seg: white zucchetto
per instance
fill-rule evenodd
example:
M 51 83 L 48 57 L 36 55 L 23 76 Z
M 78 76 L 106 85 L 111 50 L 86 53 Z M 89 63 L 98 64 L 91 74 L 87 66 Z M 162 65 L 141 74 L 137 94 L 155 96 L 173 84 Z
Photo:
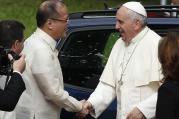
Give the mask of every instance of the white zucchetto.
M 132 2 L 127 2 L 122 5 L 123 6 L 133 11 L 146 17 L 147 17 L 147 14 L 145 9 L 143 5 L 139 2 L 138 2 L 130 1 Z

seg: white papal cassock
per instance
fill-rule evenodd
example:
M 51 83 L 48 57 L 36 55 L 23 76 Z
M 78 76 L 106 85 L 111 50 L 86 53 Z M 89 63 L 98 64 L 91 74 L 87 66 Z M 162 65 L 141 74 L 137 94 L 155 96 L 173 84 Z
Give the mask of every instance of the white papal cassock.
M 156 94 L 151 102 L 153 103 L 150 107 L 146 105 L 146 110 L 143 102 L 142 106 L 140 103 L 157 92 L 159 86 L 159 82 L 162 77 L 160 66 L 161 66 L 158 60 L 158 44 L 161 37 L 157 34 L 147 27 L 145 27 L 139 34 L 132 39 L 129 45 L 126 45 L 124 41 L 120 38 L 115 44 L 112 50 L 109 58 L 105 68 L 100 79 L 100 81 L 97 87 L 88 100 L 92 103 L 94 110 L 93 116 L 98 117 L 107 107 L 113 100 L 117 95 L 117 119 L 126 119 L 127 114 L 134 108 L 132 107 L 138 106 L 148 119 L 154 116 L 155 112 Z

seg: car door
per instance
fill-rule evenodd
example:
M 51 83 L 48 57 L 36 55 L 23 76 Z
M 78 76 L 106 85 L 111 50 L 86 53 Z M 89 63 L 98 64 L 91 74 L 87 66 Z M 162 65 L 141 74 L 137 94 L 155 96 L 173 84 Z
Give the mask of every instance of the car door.
M 110 28 L 106 27 L 102 27 L 97 29 L 97 27 L 93 27 L 89 28 L 89 26 L 86 30 L 86 28 L 77 29 L 73 30 L 68 33 L 68 37 L 64 40 L 63 45 L 60 49 L 59 56 L 59 58 L 62 69 L 65 84 L 65 88 L 69 93 L 69 94 L 79 100 L 86 99 L 88 99 L 89 95 L 93 92 L 99 81 L 99 79 L 106 63 L 111 50 L 114 44 L 119 37 L 119 33 L 115 30 L 114 31 L 114 27 Z M 100 119 L 115 119 L 116 117 L 116 102 L 113 102 L 109 107 L 99 118 Z M 67 118 L 74 119 L 76 118 L 74 113 L 67 113 L 67 112 L 63 110 L 61 117 L 65 119 Z M 87 116 L 88 119 L 93 118 L 89 116 Z

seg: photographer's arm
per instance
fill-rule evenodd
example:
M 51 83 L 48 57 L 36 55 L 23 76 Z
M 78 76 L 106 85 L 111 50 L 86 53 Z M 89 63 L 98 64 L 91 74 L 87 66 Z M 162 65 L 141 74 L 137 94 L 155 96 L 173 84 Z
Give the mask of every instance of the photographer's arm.
M 22 93 L 25 89 L 25 85 L 22 78 L 21 74 L 17 72 L 23 72 L 25 68 L 25 57 L 23 54 L 20 59 L 16 61 L 14 61 L 13 66 L 14 71 L 10 80 L 6 88 L 3 90 L 0 89 L 0 110 L 7 111 L 12 111 L 15 107 Z
M 22 93 L 25 89 L 25 85 L 20 74 L 16 72 L 15 71 L 12 75 L 12 76 L 7 86 L 3 91 L 1 88 L 0 93 L 0 110 L 7 111 L 12 111 L 15 107 Z

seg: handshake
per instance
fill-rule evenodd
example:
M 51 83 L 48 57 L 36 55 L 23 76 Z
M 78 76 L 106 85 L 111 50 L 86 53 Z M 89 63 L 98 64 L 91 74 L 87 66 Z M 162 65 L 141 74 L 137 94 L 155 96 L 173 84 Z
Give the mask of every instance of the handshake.
M 89 113 L 93 111 L 93 109 L 92 105 L 89 101 L 83 100 L 79 101 L 82 103 L 82 107 L 81 111 L 76 114 L 76 116 L 80 119 L 82 119 L 86 117 Z
M 77 119 L 82 119 L 86 117 L 89 113 L 94 111 L 92 104 L 88 101 L 84 100 L 79 101 L 82 103 L 82 107 L 81 111 L 80 111 L 75 115 L 79 118 Z M 126 115 L 126 119 L 146 119 L 146 118 L 142 112 L 136 107 L 135 107 L 130 111 L 132 112 L 130 112 Z

